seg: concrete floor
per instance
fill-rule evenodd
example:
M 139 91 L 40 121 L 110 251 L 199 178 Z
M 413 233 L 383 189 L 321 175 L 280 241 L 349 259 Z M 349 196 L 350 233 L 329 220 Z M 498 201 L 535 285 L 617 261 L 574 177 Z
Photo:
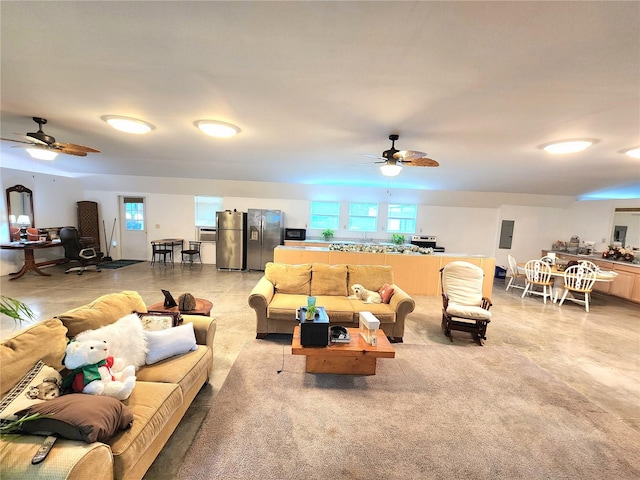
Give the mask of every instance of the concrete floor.
M 544 305 L 540 297 L 519 298 L 522 290 L 505 291 L 504 280 L 495 279 L 492 300 L 493 319 L 488 328 L 486 347 L 479 347 L 471 341 L 470 335 L 454 331 L 452 348 L 490 348 L 494 346 L 510 346 L 559 378 L 579 392 L 632 427 L 640 431 L 640 307 L 636 304 L 594 293 L 590 314 L 582 306 L 566 302 L 562 307 L 549 303 Z M 146 262 L 115 270 L 64 275 L 64 266 L 55 266 L 47 269 L 53 276 L 45 277 L 30 273 L 12 282 L 5 276 L 0 278 L 1 294 L 22 300 L 32 308 L 38 319 L 45 319 L 90 301 L 106 293 L 125 290 L 137 290 L 148 305 L 163 300 L 161 289 L 167 289 L 176 297 L 185 292 L 213 301 L 212 313 L 218 324 L 214 345 L 214 369 L 210 384 L 202 389 L 169 442 L 147 473 L 144 479 L 172 479 L 237 356 L 245 343 L 255 339 L 255 315 L 247 303 L 248 294 L 263 273 L 259 272 L 220 272 L 212 265 L 166 268 L 160 265 L 152 266 Z M 451 344 L 440 329 L 441 298 L 416 296 L 416 310 L 409 316 L 403 342 L 413 344 Z M 0 337 L 4 338 L 17 328 L 11 319 L 3 318 L 0 324 Z M 290 342 L 285 336 L 277 335 L 262 341 Z

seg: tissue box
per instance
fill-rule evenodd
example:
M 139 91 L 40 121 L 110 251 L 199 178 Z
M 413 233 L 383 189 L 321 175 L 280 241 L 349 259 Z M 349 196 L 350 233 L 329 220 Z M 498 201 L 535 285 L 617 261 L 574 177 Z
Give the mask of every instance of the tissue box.
M 380 321 L 370 312 L 360 312 L 359 317 L 359 332 L 364 341 L 373 346 L 377 346 L 377 342 L 378 330 L 380 325 Z

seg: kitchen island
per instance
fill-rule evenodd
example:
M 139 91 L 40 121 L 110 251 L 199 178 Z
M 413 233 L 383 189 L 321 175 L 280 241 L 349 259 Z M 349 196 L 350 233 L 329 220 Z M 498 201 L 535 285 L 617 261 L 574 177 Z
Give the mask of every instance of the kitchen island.
M 436 296 L 441 294 L 440 279 L 440 269 L 449 263 L 458 260 L 465 261 L 481 267 L 485 273 L 483 285 L 483 295 L 490 298 L 492 292 L 493 280 L 495 272 L 495 258 L 478 255 L 447 253 L 435 253 L 426 255 L 418 253 L 379 253 L 331 250 L 325 246 L 278 246 L 274 251 L 274 262 L 289 264 L 298 264 L 319 262 L 329 264 L 388 265 L 393 267 L 395 283 L 409 294 L 416 295 Z

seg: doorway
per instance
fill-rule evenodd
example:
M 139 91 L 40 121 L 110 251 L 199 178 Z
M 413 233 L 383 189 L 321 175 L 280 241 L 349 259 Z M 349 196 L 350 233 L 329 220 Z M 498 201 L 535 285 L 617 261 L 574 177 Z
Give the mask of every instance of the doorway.
M 135 260 L 147 260 L 147 243 L 146 218 L 145 201 L 144 197 L 119 196 L 120 227 L 121 237 L 121 255 L 122 259 Z

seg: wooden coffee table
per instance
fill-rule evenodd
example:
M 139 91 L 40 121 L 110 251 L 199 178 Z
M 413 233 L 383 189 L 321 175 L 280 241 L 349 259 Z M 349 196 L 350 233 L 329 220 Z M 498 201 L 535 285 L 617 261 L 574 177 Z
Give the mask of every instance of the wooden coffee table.
M 186 314 L 195 315 L 209 316 L 212 308 L 212 302 L 205 299 L 199 298 L 195 298 L 195 309 L 188 311 L 181 311 L 178 306 L 168 308 L 164 306 L 164 302 L 160 302 L 147 307 L 147 311 L 164 312 L 178 312 Z
M 306 355 L 306 373 L 315 373 L 351 374 L 362 375 L 374 375 L 376 371 L 376 364 L 377 358 L 394 358 L 396 353 L 382 330 L 378 330 L 377 346 L 372 346 L 365 342 L 360 335 L 358 328 L 348 328 L 350 336 L 350 343 L 346 344 L 340 343 L 332 344 L 326 347 L 303 347 L 300 343 L 300 325 L 294 328 L 292 344 L 292 355 Z

